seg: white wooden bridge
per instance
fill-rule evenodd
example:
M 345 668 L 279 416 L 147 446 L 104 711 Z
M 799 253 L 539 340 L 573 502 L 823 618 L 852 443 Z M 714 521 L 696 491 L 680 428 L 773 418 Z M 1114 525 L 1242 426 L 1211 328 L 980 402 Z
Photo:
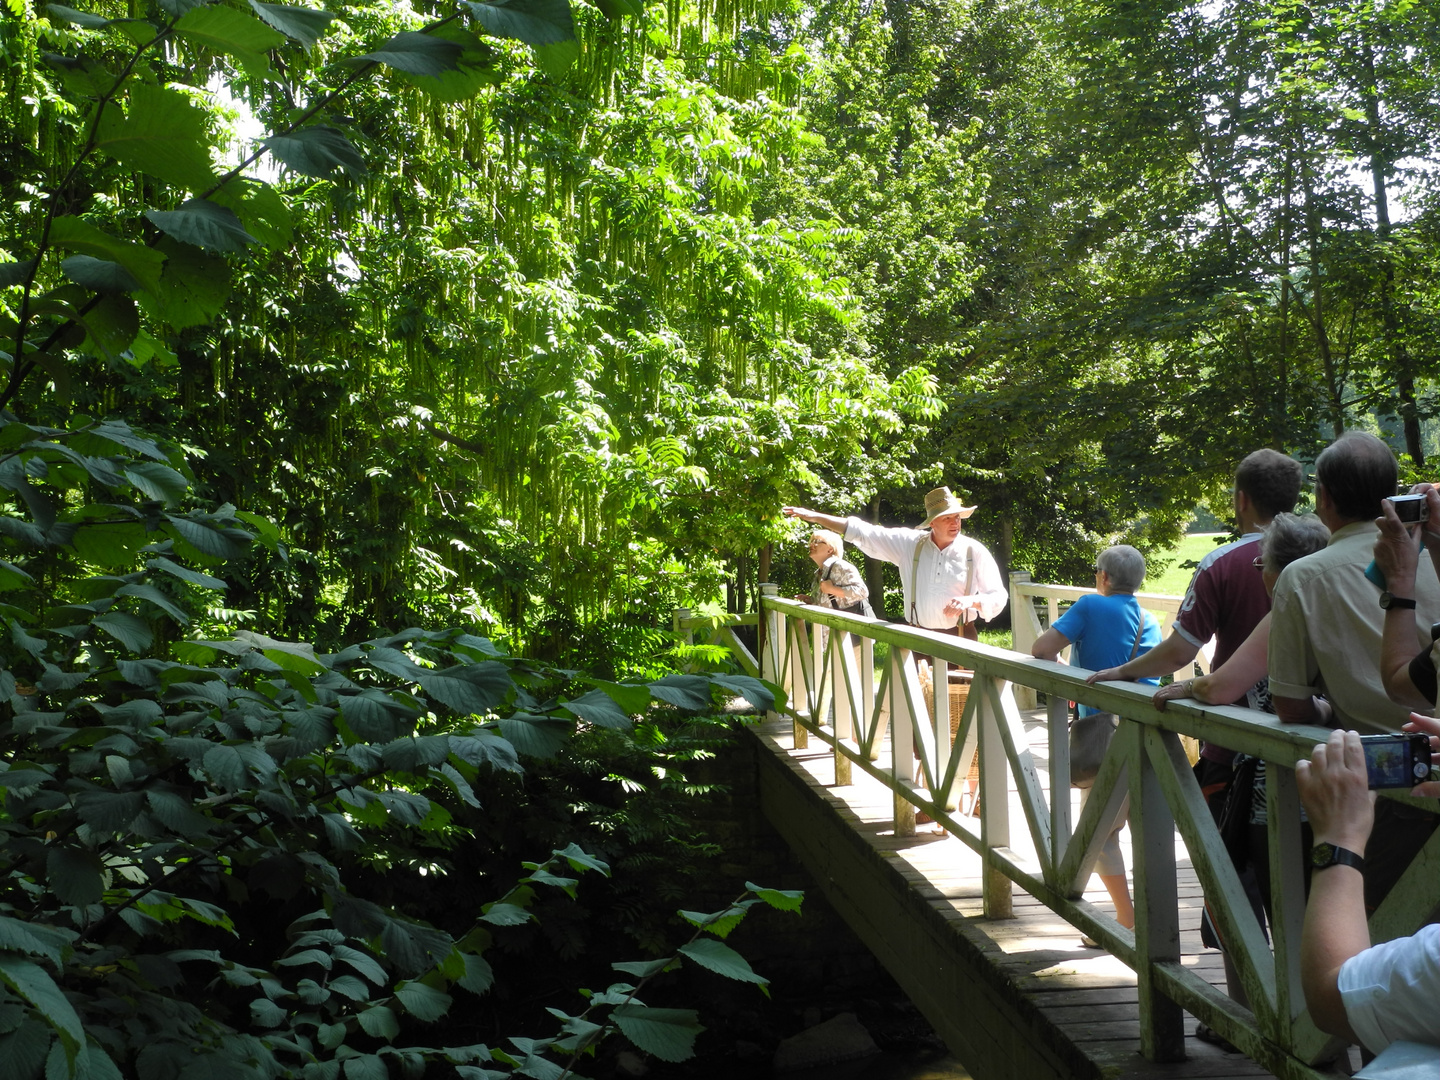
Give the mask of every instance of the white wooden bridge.
M 761 796 L 766 815 L 804 862 L 825 895 L 890 971 L 977 1080 L 1023 1077 L 1277 1077 L 1317 1080 L 1348 1052 L 1311 1022 L 1300 991 L 1298 954 L 1304 903 L 1299 805 L 1292 766 L 1329 732 L 1290 724 L 1251 710 L 1174 701 L 1162 712 L 1151 704 L 1152 689 L 1122 682 L 1089 686 L 1067 666 L 984 645 L 787 600 L 765 585 L 761 613 L 714 621 L 677 615 L 677 629 L 730 646 L 745 667 L 783 688 L 789 700 L 756 731 Z M 1180 740 L 1185 734 L 1265 759 L 1274 919 L 1267 942 L 1196 783 Z M 1374 942 L 1413 933 L 1440 904 L 1439 830 L 1370 923 Z M 1114 711 L 1123 721 L 1082 813 L 1069 783 L 1068 704 L 1071 699 Z M 1103 891 L 1084 891 L 1100 847 L 1129 795 L 1134 931 L 1117 924 Z M 1011 606 L 1017 644 L 1027 648 L 1040 628 L 1036 597 L 1050 609 L 1089 590 L 1034 585 L 1013 574 Z M 934 656 L 940 686 L 950 665 L 973 671 L 971 687 L 952 740 L 949 694 L 924 694 L 912 650 Z M 1200 947 L 1197 930 L 1203 893 L 1243 983 L 1249 1008 L 1227 997 L 1220 955 Z M 961 812 L 968 762 L 979 751 L 978 818 Z M 1230 1055 L 1192 1036 L 1202 1021 L 1244 1052 Z M 758 625 L 758 659 L 733 634 L 740 622 Z M 1168 624 L 1176 599 L 1141 595 Z M 944 827 L 916 829 L 917 810 Z M 1081 932 L 1109 951 L 1083 949 Z M 1390 794 L 1433 811 L 1436 805 Z

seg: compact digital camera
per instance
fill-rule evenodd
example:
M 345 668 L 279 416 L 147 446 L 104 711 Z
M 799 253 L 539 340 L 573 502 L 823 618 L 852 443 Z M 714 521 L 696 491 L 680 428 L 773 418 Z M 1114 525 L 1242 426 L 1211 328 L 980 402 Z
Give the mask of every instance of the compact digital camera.
M 1425 493 L 1392 496 L 1390 500 L 1400 521 L 1409 524 L 1424 522 L 1428 521 L 1429 513 L 1427 497 Z
M 1422 733 L 1401 733 L 1397 734 L 1364 735 L 1360 737 L 1365 756 L 1370 789 L 1410 788 L 1429 779 L 1431 774 L 1431 753 L 1429 736 Z

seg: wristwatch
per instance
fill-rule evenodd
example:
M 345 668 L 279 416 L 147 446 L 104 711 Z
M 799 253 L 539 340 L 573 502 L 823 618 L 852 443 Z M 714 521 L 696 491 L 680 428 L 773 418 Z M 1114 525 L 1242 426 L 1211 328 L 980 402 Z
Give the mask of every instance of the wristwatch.
M 1311 862 L 1312 870 L 1322 870 L 1338 864 L 1352 867 L 1363 872 L 1364 857 L 1350 850 L 1324 841 L 1314 845 L 1311 850 Z
M 1380 608 L 1387 610 L 1394 608 L 1399 609 L 1416 609 L 1417 601 L 1412 598 L 1397 597 L 1386 591 L 1381 592 L 1379 599 Z

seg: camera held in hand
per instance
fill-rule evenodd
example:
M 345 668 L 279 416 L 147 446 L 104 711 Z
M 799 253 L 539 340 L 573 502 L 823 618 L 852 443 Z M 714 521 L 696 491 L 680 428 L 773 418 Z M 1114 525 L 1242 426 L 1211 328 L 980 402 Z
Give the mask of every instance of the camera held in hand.
M 1394 495 L 1390 500 L 1400 521 L 1407 524 L 1421 523 L 1428 521 L 1429 514 L 1428 501 L 1426 493 Z
M 1431 774 L 1431 753 L 1429 736 L 1423 733 L 1403 734 L 1362 735 L 1360 739 L 1365 756 L 1370 789 L 1410 788 L 1429 779 Z

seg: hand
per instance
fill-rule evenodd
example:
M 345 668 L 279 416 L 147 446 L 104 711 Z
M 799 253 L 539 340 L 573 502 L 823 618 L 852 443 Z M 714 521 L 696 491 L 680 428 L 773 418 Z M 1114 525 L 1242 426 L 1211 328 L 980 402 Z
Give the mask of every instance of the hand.
M 1111 667 L 1092 673 L 1086 680 L 1087 684 L 1092 684 L 1103 681 L 1130 681 L 1127 676 L 1121 675 L 1122 667 Z
M 843 591 L 840 587 L 827 580 L 828 581 L 821 581 L 819 585 L 819 590 L 826 595 L 834 596 L 838 596 L 842 595 Z
M 1152 697 L 1152 702 L 1158 710 L 1163 711 L 1169 701 L 1183 698 L 1192 697 L 1192 679 L 1174 681 L 1160 688 Z
M 1425 493 L 1427 497 L 1427 506 L 1429 513 L 1429 518 L 1421 527 L 1420 533 L 1422 541 L 1433 558 L 1440 558 L 1440 490 L 1430 483 L 1423 483 L 1412 486 L 1411 493 Z
M 972 599 L 963 597 L 955 597 L 948 600 L 942 612 L 948 617 L 960 617 L 969 608 L 976 606 L 976 601 Z
M 1413 712 L 1410 718 L 1403 726 L 1404 730 L 1411 732 L 1424 732 L 1430 734 L 1431 754 L 1440 759 L 1440 719 L 1429 717 Z M 1412 795 L 1423 797 L 1440 797 L 1440 781 L 1433 780 L 1418 784 L 1411 791 Z
M 793 506 L 784 506 L 781 511 L 783 516 L 791 518 L 799 518 L 808 522 L 813 512 L 804 508 Z
M 1400 520 L 1390 499 L 1381 501 L 1382 516 L 1375 520 L 1380 532 L 1373 549 L 1374 559 L 1379 570 L 1384 574 L 1388 590 L 1397 596 L 1411 598 L 1415 596 L 1415 577 L 1418 560 L 1418 542 L 1412 531 L 1418 532 L 1420 527 L 1407 525 Z
M 1301 801 L 1309 816 L 1316 842 L 1326 841 L 1363 854 L 1373 824 L 1375 795 L 1369 788 L 1364 753 L 1358 732 L 1337 730 L 1332 732 L 1327 742 L 1316 745 L 1310 758 L 1299 761 L 1294 768 Z
M 808 603 L 812 603 L 812 597 L 807 594 L 795 594 L 793 599 L 800 602 Z

